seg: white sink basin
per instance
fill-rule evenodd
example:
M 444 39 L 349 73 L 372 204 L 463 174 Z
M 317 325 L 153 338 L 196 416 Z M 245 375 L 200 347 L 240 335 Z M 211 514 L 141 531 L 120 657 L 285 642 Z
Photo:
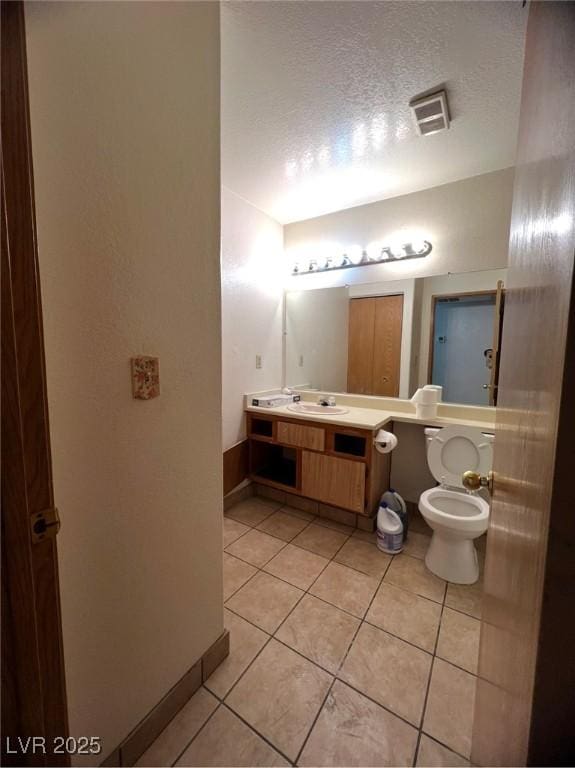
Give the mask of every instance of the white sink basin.
M 311 404 L 298 402 L 287 406 L 288 410 L 298 413 L 312 414 L 335 415 L 349 413 L 348 409 L 336 406 L 325 406 L 317 404 Z

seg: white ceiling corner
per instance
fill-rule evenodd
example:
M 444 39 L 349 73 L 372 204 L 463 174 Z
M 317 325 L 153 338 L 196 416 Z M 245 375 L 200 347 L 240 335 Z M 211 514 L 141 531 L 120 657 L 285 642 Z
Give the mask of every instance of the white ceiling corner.
M 397 196 L 514 165 L 527 11 L 518 0 L 483 2 L 392 1 L 320 2 L 227 0 L 222 7 L 222 183 L 283 224 L 384 198 Z M 428 137 L 418 137 L 408 103 L 415 96 L 440 86 L 447 89 L 452 121 L 450 129 Z

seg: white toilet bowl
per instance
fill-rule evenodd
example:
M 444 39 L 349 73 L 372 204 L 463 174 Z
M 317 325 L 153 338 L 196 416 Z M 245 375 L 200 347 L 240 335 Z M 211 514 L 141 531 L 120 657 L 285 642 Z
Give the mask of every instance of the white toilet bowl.
M 437 487 L 425 491 L 420 497 L 419 508 L 422 515 L 434 532 L 425 559 L 426 566 L 436 575 L 448 581 L 463 584 L 474 584 L 479 579 L 479 567 L 477 555 L 473 540 L 484 534 L 487 530 L 489 518 L 489 504 L 479 496 L 469 494 L 462 490 Z
M 473 541 L 487 531 L 489 519 L 489 504 L 479 495 L 465 491 L 462 484 L 463 471 L 471 470 L 485 476 L 491 468 L 493 437 L 473 428 L 462 426 L 452 426 L 441 429 L 425 428 L 428 462 L 431 472 L 440 485 L 423 492 L 419 500 L 419 510 L 434 532 L 425 559 L 426 567 L 436 575 L 448 581 L 461 584 L 473 584 L 479 579 L 479 568 L 477 554 Z

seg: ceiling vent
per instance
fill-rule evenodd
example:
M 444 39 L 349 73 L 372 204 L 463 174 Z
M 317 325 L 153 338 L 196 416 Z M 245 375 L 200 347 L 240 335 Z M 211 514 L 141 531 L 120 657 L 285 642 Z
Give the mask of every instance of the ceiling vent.
M 446 92 L 442 89 L 441 91 L 419 98 L 410 102 L 410 106 L 418 132 L 422 136 L 429 135 L 449 128 L 450 124 L 449 112 Z

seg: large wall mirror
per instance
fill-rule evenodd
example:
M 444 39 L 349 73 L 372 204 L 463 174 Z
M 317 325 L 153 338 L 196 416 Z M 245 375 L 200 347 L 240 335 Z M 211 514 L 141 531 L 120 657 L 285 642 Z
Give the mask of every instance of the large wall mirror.
M 286 292 L 286 362 L 285 379 L 288 386 L 336 392 L 407 398 L 419 387 L 429 383 L 442 385 L 444 402 L 478 405 L 496 405 L 501 326 L 503 318 L 506 268 L 346 286 Z

